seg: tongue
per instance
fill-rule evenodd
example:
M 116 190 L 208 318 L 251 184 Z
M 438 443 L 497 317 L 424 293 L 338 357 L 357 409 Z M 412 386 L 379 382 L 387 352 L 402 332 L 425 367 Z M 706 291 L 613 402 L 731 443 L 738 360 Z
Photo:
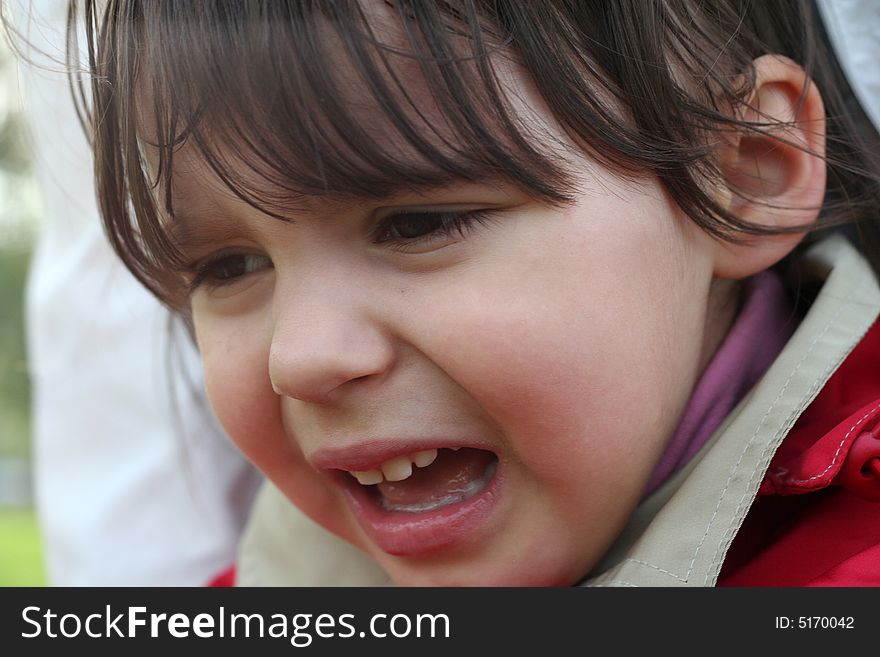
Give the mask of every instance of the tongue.
M 496 458 L 493 453 L 481 450 L 463 448 L 457 451 L 440 449 L 436 460 L 426 468 L 414 468 L 413 473 L 408 479 L 396 482 L 384 481 L 376 485 L 386 503 L 395 507 L 418 506 L 427 506 L 466 497 L 472 495 L 476 485 L 483 477 L 488 467 Z

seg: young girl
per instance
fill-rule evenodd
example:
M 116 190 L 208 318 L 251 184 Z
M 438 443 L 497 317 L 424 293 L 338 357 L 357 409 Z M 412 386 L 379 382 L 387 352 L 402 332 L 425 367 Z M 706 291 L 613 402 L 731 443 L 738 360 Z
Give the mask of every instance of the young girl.
M 128 266 L 166 304 L 190 318 L 204 364 L 208 395 L 226 431 L 287 499 L 282 511 L 270 492 L 258 506 L 242 558 L 244 582 L 351 583 L 382 580 L 419 585 L 563 585 L 880 584 L 877 426 L 880 422 L 880 328 L 871 328 L 880 310 L 877 172 L 856 130 L 862 118 L 807 3 L 668 0 L 599 2 L 355 2 L 116 2 L 84 4 L 91 59 L 92 122 L 100 202 L 110 239 Z M 276 540 L 287 522 L 297 534 L 279 550 Z

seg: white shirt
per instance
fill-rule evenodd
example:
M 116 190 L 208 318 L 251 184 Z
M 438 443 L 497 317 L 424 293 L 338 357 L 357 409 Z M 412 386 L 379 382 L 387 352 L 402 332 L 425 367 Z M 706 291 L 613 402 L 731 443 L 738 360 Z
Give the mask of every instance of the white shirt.
M 233 563 L 237 542 L 259 478 L 222 431 L 205 401 L 196 349 L 179 325 L 169 331 L 169 313 L 124 269 L 102 233 L 94 197 L 91 156 L 73 108 L 69 86 L 61 67 L 32 50 L 29 54 L 53 72 L 21 64 L 33 137 L 35 168 L 44 193 L 45 220 L 32 262 L 26 295 L 28 355 L 33 387 L 33 448 L 36 496 L 50 584 L 61 585 L 201 585 Z M 28 20 L 16 0 L 17 24 L 31 44 L 61 60 L 66 3 L 60 0 L 33 0 L 35 16 Z M 177 351 L 168 358 L 171 339 Z

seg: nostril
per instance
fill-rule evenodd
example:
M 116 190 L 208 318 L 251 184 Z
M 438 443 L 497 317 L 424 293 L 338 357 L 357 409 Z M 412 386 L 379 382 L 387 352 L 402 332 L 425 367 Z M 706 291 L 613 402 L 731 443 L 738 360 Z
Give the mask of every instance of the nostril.
M 337 391 L 348 388 L 348 384 L 357 383 L 362 384 L 372 380 L 379 380 L 389 367 L 387 359 L 370 358 L 370 354 L 348 353 L 341 349 L 329 355 L 319 354 L 286 353 L 280 356 L 280 349 L 270 354 L 269 369 L 269 379 L 274 393 L 279 396 L 292 398 L 311 403 L 326 404 L 338 396 Z

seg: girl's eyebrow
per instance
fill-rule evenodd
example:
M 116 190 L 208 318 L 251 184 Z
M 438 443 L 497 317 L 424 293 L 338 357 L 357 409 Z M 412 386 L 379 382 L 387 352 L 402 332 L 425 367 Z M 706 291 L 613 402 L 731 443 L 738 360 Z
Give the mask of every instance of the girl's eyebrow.
M 334 210 L 340 212 L 365 204 L 376 205 L 400 205 L 440 203 L 442 195 L 462 193 L 469 191 L 504 188 L 504 183 L 496 176 L 487 175 L 483 178 L 464 181 L 452 181 L 435 184 L 390 186 L 374 197 L 366 197 L 351 195 L 326 195 L 319 199 L 320 211 L 317 206 L 310 208 L 305 196 L 293 198 L 287 203 L 277 205 L 276 214 L 269 214 L 251 205 L 247 208 L 256 212 L 263 218 L 290 224 L 296 223 L 297 217 L 312 214 L 332 214 Z M 219 204 L 210 203 L 201 208 L 198 203 L 194 208 L 176 207 L 172 215 L 166 215 L 166 230 L 173 244 L 183 252 L 198 252 L 218 242 L 246 236 L 252 232 L 249 220 L 239 216 L 233 211 Z
M 173 216 L 166 218 L 168 235 L 174 245 L 184 253 L 202 250 L 216 243 L 239 237 L 249 232 L 245 222 L 223 211 L 214 211 L 207 213 L 199 212 L 175 211 Z
M 216 243 L 250 235 L 253 231 L 250 220 L 221 205 L 211 204 L 211 207 L 201 207 L 189 208 L 175 207 L 172 214 L 165 214 L 165 224 L 168 237 L 177 248 L 184 252 L 197 252 L 212 246 Z M 270 214 L 257 207 L 248 205 L 247 210 L 257 213 L 261 219 L 278 221 L 288 224 L 295 224 L 298 216 L 304 216 L 318 211 L 314 208 L 309 209 L 301 196 L 276 208 L 276 214 Z M 366 202 L 377 203 L 379 199 L 371 199 L 347 197 L 324 197 L 321 201 L 324 214 L 334 207 L 342 209 Z M 391 199 L 398 198 L 398 194 L 394 193 L 386 198 Z

